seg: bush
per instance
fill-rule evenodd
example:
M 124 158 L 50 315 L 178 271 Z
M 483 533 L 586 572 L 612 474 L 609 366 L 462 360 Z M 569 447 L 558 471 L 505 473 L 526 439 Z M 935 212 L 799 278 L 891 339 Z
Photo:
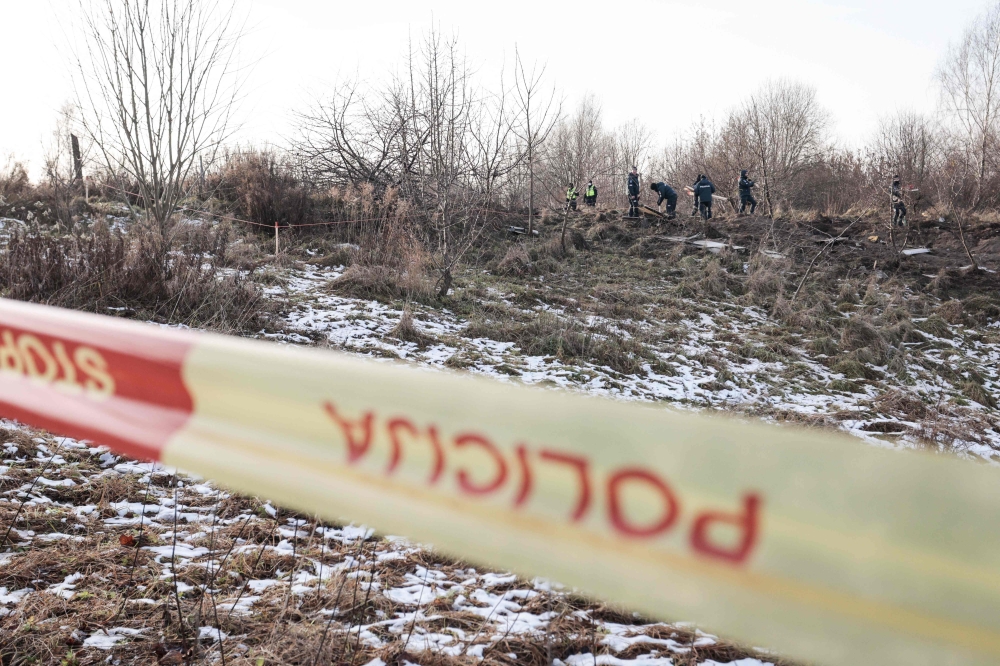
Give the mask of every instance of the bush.
M 314 206 L 306 186 L 295 177 L 288 164 L 281 162 L 273 152 L 252 150 L 229 155 L 220 172 L 209 179 L 209 190 L 214 192 L 217 197 L 231 204 L 233 215 L 259 226 L 258 229 L 305 224 L 313 220 Z
M 262 292 L 246 272 L 224 273 L 221 269 L 229 239 L 228 227 L 214 229 L 207 226 L 177 227 L 165 237 L 152 227 L 136 224 L 123 233 L 111 230 L 100 221 L 89 234 L 77 228 L 72 236 L 57 237 L 34 231 L 13 231 L 6 252 L 0 256 L 0 275 L 6 297 L 105 314 L 119 314 L 145 320 L 215 329 L 224 332 L 257 332 L 267 325 L 270 312 Z

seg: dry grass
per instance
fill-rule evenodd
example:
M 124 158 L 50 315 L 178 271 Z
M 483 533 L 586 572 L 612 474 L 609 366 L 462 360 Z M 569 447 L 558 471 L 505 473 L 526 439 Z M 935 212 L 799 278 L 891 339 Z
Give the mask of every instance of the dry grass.
M 566 362 L 589 362 L 626 374 L 641 373 L 643 364 L 656 361 L 655 355 L 635 337 L 627 338 L 604 327 L 588 327 L 579 321 L 546 313 L 540 313 L 526 320 L 519 320 L 512 312 L 506 317 L 499 318 L 480 316 L 473 319 L 462 334 L 469 338 L 484 338 L 517 344 L 525 355 L 554 357 Z
M 151 227 L 136 222 L 123 232 L 111 229 L 104 222 L 97 222 L 90 232 L 80 229 L 68 236 L 54 235 L 41 230 L 13 231 L 0 261 L 5 297 L 106 314 L 121 314 L 141 319 L 209 328 L 225 332 L 256 332 L 267 326 L 272 308 L 248 272 L 226 270 L 226 253 L 231 237 L 230 227 L 195 223 L 176 226 L 164 236 Z
M 425 347 L 437 342 L 434 337 L 419 330 L 415 324 L 411 307 L 408 304 L 404 309 L 399 322 L 388 335 L 402 341 L 415 343 L 421 347 Z
M 571 594 L 539 591 L 522 601 L 517 617 L 551 617 L 544 629 L 528 634 L 505 633 L 485 616 L 493 603 L 431 595 L 421 603 L 422 618 L 410 618 L 417 605 L 397 602 L 382 592 L 420 580 L 425 567 L 455 585 L 483 573 L 432 551 L 373 536 L 342 541 L 320 538 L 319 529 L 338 529 L 280 509 L 273 518 L 252 498 L 198 492 L 187 478 L 158 473 L 147 486 L 137 475 L 102 469 L 100 455 L 84 448 L 59 448 L 67 463 L 47 470 L 47 478 L 75 478 L 76 486 L 39 488 L 36 492 L 68 506 L 56 508 L 51 502 L 30 505 L 16 525 L 21 532 L 35 531 L 30 547 L 20 544 L 14 556 L 0 569 L 0 585 L 11 590 L 36 589 L 0 618 L 0 662 L 7 666 L 35 664 L 96 665 L 110 660 L 123 666 L 146 664 L 222 663 L 247 665 L 333 663 L 359 666 L 379 657 L 387 663 L 409 662 L 438 666 L 466 666 L 475 660 L 420 647 L 421 634 L 465 632 L 458 646 L 482 645 L 485 663 L 544 665 L 578 654 L 613 654 L 602 644 L 602 621 L 630 626 L 628 634 L 693 643 L 697 636 L 689 629 L 663 624 Z M 136 526 L 110 526 L 105 519 L 122 517 L 121 502 L 157 504 L 175 493 L 184 513 L 199 512 L 198 520 L 177 525 L 188 546 L 202 546 L 211 552 L 187 563 L 143 549 L 145 545 L 171 546 L 172 523 L 151 513 L 140 534 Z M 19 459 L 0 480 L 0 525 L 9 525 L 18 506 L 16 490 L 37 477 L 47 461 L 35 455 L 40 435 L 52 452 L 59 442 L 32 431 L 6 430 L 0 436 L 18 447 L 11 455 Z M 278 580 L 257 596 L 248 614 L 228 614 L 225 604 L 239 596 L 249 580 Z M 721 642 L 697 648 L 698 661 L 711 658 L 733 660 L 755 656 L 754 649 Z M 82 645 L 85 639 L 119 627 L 142 632 L 107 651 Z M 324 582 L 301 594 L 289 595 L 289 579 L 297 570 L 314 572 L 319 561 L 325 566 Z M 487 587 L 490 594 L 533 589 L 530 581 L 516 580 Z M 77 573 L 81 575 L 66 598 L 44 590 Z M 199 638 L 199 627 L 219 627 L 228 637 L 221 646 L 213 639 Z M 616 656 L 630 660 L 651 652 L 639 643 Z M 58 531 L 80 534 L 79 541 L 41 539 Z M 366 637 L 377 637 L 381 644 L 375 648 L 359 638 L 358 626 L 367 626 Z M 94 504 L 98 507 L 91 513 L 75 513 L 71 507 Z M 191 587 L 179 594 L 173 582 Z M 390 630 L 386 618 L 403 628 Z
M 499 275 L 518 276 L 524 276 L 529 274 L 533 271 L 531 260 L 524 244 L 519 243 L 512 245 L 504 256 L 497 264 L 495 270 Z

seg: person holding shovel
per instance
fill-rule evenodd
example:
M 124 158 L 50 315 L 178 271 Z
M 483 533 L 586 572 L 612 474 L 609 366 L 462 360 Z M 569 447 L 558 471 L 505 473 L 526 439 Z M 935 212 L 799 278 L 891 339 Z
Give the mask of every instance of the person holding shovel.
M 650 183 L 650 189 L 658 194 L 659 198 L 657 202 L 657 208 L 659 209 L 663 202 L 666 201 L 666 216 L 669 221 L 677 218 L 675 213 L 677 201 L 677 192 L 670 186 L 664 182 Z

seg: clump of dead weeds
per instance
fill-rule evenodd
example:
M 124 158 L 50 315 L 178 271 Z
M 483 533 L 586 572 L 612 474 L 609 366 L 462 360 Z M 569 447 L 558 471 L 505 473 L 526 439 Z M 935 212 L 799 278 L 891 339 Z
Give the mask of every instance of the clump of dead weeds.
M 113 230 L 101 220 L 88 229 L 78 226 L 71 235 L 54 235 L 37 229 L 12 231 L 5 254 L 0 255 L 0 272 L 6 297 L 62 307 L 230 332 L 256 332 L 268 326 L 274 311 L 251 272 L 227 270 L 226 254 L 231 240 L 231 228 L 193 221 L 178 224 L 165 231 L 143 222 L 133 222 L 125 231 Z
M 389 333 L 390 336 L 405 342 L 411 342 L 416 344 L 422 348 L 426 347 L 436 342 L 434 337 L 423 332 L 417 327 L 414 321 L 412 309 L 408 304 L 404 309 L 399 321 L 395 327 Z

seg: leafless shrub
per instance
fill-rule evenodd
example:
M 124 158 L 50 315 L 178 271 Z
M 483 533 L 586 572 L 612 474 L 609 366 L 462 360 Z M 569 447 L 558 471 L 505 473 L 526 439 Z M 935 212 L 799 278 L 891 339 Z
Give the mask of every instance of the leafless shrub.
M 25 167 L 21 162 L 8 161 L 4 169 L 0 173 L 0 198 L 6 204 L 13 203 L 25 198 L 32 189 L 29 177 Z
M 133 225 L 126 232 L 112 231 L 102 222 L 96 224 L 92 233 L 79 233 L 66 237 L 54 237 L 38 231 L 16 231 L 11 235 L 6 252 L 0 256 L 0 272 L 10 298 L 102 313 L 123 313 L 133 317 L 214 329 L 229 332 L 255 332 L 266 326 L 271 308 L 264 299 L 263 294 L 246 273 L 225 273 L 221 268 L 230 236 L 228 227 L 182 227 L 164 237 L 154 228 L 140 224 Z
M 219 171 L 211 175 L 206 185 L 207 190 L 231 205 L 233 214 L 241 219 L 268 229 L 277 226 L 300 225 L 314 221 L 314 203 L 307 188 L 293 173 L 289 165 L 273 151 L 263 150 L 244 150 L 226 156 Z
M 433 286 L 427 279 L 429 259 L 420 240 L 409 204 L 399 199 L 396 191 L 391 189 L 377 196 L 373 185 L 364 185 L 338 192 L 334 204 L 357 219 L 346 227 L 341 236 L 350 243 L 350 265 L 344 274 L 330 283 L 330 289 L 335 292 L 362 298 L 392 299 L 427 301 L 433 297 Z

